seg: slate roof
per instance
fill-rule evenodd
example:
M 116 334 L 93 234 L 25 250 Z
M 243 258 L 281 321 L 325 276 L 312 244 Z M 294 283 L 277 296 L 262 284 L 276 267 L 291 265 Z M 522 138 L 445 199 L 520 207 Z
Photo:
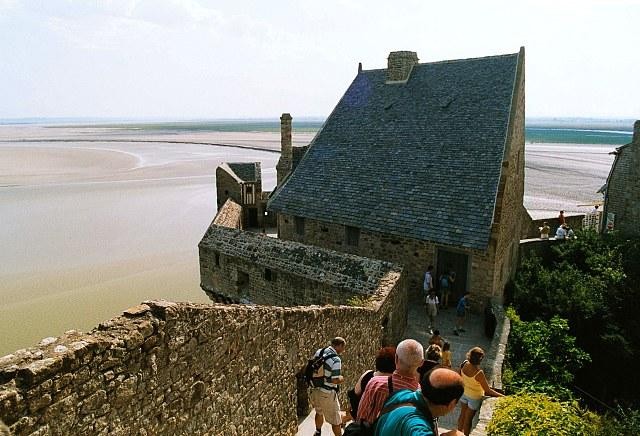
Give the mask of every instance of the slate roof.
M 253 264 L 260 265 L 327 284 L 361 294 L 374 294 L 390 272 L 401 274 L 402 267 L 394 263 L 362 257 L 304 244 L 268 237 L 260 234 L 219 226 L 212 223 L 200 242 L 198 247 L 212 249 L 228 256 L 245 259 Z
M 486 249 L 489 239 L 507 133 L 518 60 L 518 53 L 498 56 L 420 64 L 414 66 L 408 81 L 402 84 L 385 84 L 386 69 L 360 71 L 312 143 L 296 169 L 270 199 L 268 207 L 277 212 L 358 227 L 367 230 L 458 246 Z
M 255 182 L 261 179 L 261 171 L 259 163 L 255 162 L 250 163 L 228 163 L 229 168 L 237 175 L 237 177 L 246 182 Z

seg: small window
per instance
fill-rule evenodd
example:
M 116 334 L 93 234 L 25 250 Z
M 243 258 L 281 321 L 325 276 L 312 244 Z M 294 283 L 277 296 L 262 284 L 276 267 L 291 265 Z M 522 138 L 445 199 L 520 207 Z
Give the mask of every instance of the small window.
M 249 276 L 246 272 L 238 271 L 237 274 L 237 283 L 238 290 L 244 290 L 249 284 Z
M 224 193 L 227 198 L 229 195 L 229 191 L 227 190 L 225 190 Z
M 218 267 L 220 266 L 220 254 L 217 252 L 215 252 L 214 255 L 215 262 L 215 266 Z
M 247 194 L 253 194 L 253 185 L 248 185 L 247 184 L 246 189 Z
M 268 268 L 265 268 L 264 275 L 265 280 L 268 281 L 275 281 L 276 279 L 276 272 Z
M 298 235 L 303 236 L 304 236 L 305 232 L 305 222 L 304 218 L 300 217 L 295 217 L 295 230 Z
M 324 233 L 328 232 L 328 227 L 322 226 L 321 228 L 321 232 L 326 232 Z
M 346 243 L 347 245 L 357 247 L 359 243 L 360 231 L 360 229 L 356 227 L 346 226 L 345 227 L 345 237 Z

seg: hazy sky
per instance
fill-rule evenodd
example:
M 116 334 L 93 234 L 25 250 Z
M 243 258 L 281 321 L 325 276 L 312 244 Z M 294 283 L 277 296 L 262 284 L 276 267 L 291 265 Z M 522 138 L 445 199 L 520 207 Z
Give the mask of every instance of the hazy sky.
M 356 75 L 358 61 L 367 69 L 386 67 L 387 54 L 393 50 L 415 50 L 422 62 L 510 53 L 525 45 L 527 116 L 584 116 L 640 118 L 640 0 L 608 0 L 414 1 L 297 0 L 285 1 L 131 0 L 0 0 L 0 117 L 140 117 L 209 118 L 278 117 L 283 111 L 298 116 L 327 116 Z

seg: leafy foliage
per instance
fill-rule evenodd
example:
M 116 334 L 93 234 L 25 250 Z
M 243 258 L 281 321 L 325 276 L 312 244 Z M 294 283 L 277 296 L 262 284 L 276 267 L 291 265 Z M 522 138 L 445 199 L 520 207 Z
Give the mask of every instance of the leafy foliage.
M 600 428 L 600 420 L 597 415 L 580 408 L 576 402 L 560 402 L 544 394 L 536 393 L 523 393 L 518 395 L 508 396 L 499 400 L 494 411 L 492 418 L 486 429 L 489 436 L 498 435 L 510 435 L 527 436 L 550 435 L 566 436 L 581 435 L 596 435 Z
M 590 231 L 579 231 L 576 239 L 553 245 L 550 256 L 543 259 L 533 256 L 524 260 L 515 279 L 513 289 L 513 305 L 525 321 L 550 321 L 557 316 L 568 320 L 569 332 L 576 337 L 576 344 L 591 356 L 592 361 L 577 371 L 574 383 L 595 396 L 609 403 L 614 400 L 638 402 L 636 386 L 640 386 L 640 372 L 618 370 L 636 366 L 640 353 L 640 238 L 626 238 L 614 232 L 603 235 Z M 552 380 L 561 381 L 561 377 Z
M 601 428 L 597 436 L 608 436 L 631 435 L 640 435 L 640 410 L 628 410 L 618 409 L 618 415 L 607 415 L 603 420 Z
M 549 321 L 534 321 L 530 322 L 522 321 L 513 310 L 509 310 L 508 315 L 511 320 L 511 329 L 507 351 L 507 357 L 508 369 L 505 373 L 504 381 L 505 385 L 510 392 L 516 392 L 522 390 L 533 392 L 543 392 L 561 398 L 571 398 L 568 388 L 574 379 L 574 375 L 585 363 L 590 361 L 590 356 L 576 346 L 576 338 L 570 335 L 567 320 L 555 316 Z

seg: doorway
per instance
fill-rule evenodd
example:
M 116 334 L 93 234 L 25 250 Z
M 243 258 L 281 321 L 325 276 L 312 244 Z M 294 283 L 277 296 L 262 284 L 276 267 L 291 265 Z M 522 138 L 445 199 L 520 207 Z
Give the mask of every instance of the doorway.
M 253 228 L 258 227 L 258 219 L 257 208 L 249 208 L 248 211 L 248 227 Z
M 449 301 L 449 305 L 455 305 L 466 290 L 468 290 L 468 277 L 469 255 L 463 252 L 452 251 L 443 249 L 437 249 L 437 259 L 436 274 L 437 282 L 436 287 L 439 287 L 439 281 L 441 276 L 448 272 L 456 272 L 456 277 L 455 282 L 450 285 L 451 288 Z

